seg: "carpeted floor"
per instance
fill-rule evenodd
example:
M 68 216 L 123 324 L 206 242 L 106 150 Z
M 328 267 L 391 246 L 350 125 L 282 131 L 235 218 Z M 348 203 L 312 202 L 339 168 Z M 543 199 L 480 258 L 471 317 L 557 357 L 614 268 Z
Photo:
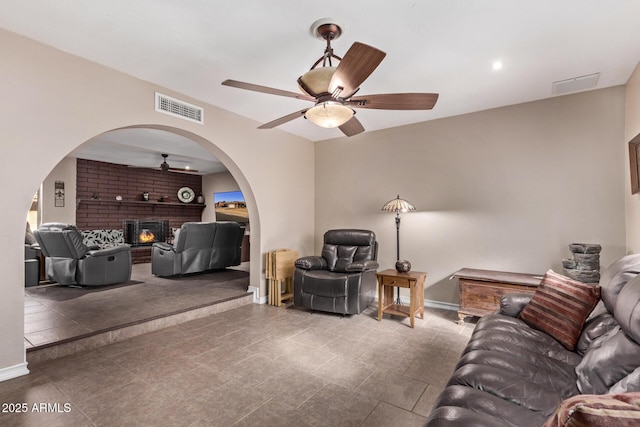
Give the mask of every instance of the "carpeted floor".
M 246 294 L 249 283 L 248 263 L 244 263 L 240 266 L 204 274 L 196 274 L 172 278 L 161 278 L 152 275 L 150 264 L 133 264 L 131 281 L 124 284 L 81 288 L 53 285 L 47 285 L 25 288 L 25 347 L 36 347 L 99 331 L 133 323 L 156 317 L 212 304 L 233 297 Z

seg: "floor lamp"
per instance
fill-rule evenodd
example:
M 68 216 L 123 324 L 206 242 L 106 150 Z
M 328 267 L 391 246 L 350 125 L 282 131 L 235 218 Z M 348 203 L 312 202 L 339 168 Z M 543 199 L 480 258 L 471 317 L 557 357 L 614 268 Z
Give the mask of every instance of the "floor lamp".
M 400 264 L 400 247 L 399 243 L 400 231 L 400 221 L 401 223 L 400 213 L 403 212 L 415 211 L 416 210 L 415 206 L 406 200 L 401 199 L 398 194 L 397 198 L 391 200 L 385 203 L 383 207 L 382 206 L 382 211 L 387 212 L 392 212 L 396 213 L 395 221 L 396 225 L 397 257 L 396 270 L 401 271 L 399 268 Z M 398 293 L 396 303 L 401 305 L 400 296 L 400 288 L 398 288 Z

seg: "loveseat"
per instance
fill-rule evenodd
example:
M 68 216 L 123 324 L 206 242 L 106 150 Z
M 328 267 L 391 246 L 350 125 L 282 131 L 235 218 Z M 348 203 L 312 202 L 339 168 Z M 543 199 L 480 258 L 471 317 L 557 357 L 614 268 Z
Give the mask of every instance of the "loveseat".
M 453 374 L 437 399 L 425 426 L 482 426 L 603 425 L 640 425 L 640 374 L 640 254 L 623 257 L 604 271 L 598 286 L 583 284 L 549 271 L 533 296 L 522 294 L 507 294 L 502 298 L 500 312 L 482 317 L 478 322 Z M 616 421 L 602 420 L 613 413 L 610 407 L 617 405 L 624 410 L 615 412 Z M 575 424 L 580 417 L 598 417 L 582 424 Z
M 239 223 L 230 221 L 222 221 L 218 222 L 188 222 L 183 224 L 174 237 L 173 244 L 158 242 L 153 244 L 151 260 L 152 268 L 152 274 L 163 277 L 201 272 L 235 266 L 241 264 L 241 247 L 245 230 Z

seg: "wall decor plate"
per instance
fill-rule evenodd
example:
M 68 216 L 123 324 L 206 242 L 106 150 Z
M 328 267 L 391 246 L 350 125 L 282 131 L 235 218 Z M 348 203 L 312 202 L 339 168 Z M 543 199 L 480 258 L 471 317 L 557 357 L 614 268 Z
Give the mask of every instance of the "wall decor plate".
M 177 195 L 179 200 L 184 203 L 188 203 L 192 202 L 195 198 L 195 194 L 193 190 L 191 188 L 187 187 L 183 187 L 178 190 L 178 191 Z

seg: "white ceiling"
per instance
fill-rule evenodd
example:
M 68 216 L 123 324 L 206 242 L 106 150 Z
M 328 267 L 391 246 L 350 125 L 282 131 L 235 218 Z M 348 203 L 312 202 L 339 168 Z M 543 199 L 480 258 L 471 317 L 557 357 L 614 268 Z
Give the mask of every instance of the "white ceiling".
M 552 97 L 552 82 L 600 72 L 596 89 L 625 84 L 640 58 L 640 38 L 637 33 L 640 16 L 640 0 L 331 0 L 318 1 L 270 0 L 215 1 L 207 0 L 112 0 L 106 1 L 48 0 L 0 1 L 0 27 L 157 84 L 255 120 L 256 126 L 309 106 L 308 102 L 221 86 L 222 81 L 229 78 L 297 92 L 296 80 L 323 54 L 324 42 L 312 37 L 309 30 L 313 21 L 330 16 L 343 26 L 343 35 L 332 44 L 337 55 L 342 56 L 354 41 L 365 42 L 388 53 L 383 62 L 363 84 L 358 95 L 399 92 L 436 92 L 441 95 L 433 111 L 400 111 L 358 110 L 357 117 L 369 131 Z M 282 125 L 280 129 L 314 141 L 343 136 L 338 130 L 319 128 L 302 118 Z M 102 155 L 109 151 L 125 152 L 133 133 L 104 143 L 102 151 L 99 144 L 92 150 Z M 491 66 L 501 60 L 503 67 L 496 71 Z M 169 141 L 168 152 L 179 154 Z M 113 143 L 121 144 L 113 151 Z

